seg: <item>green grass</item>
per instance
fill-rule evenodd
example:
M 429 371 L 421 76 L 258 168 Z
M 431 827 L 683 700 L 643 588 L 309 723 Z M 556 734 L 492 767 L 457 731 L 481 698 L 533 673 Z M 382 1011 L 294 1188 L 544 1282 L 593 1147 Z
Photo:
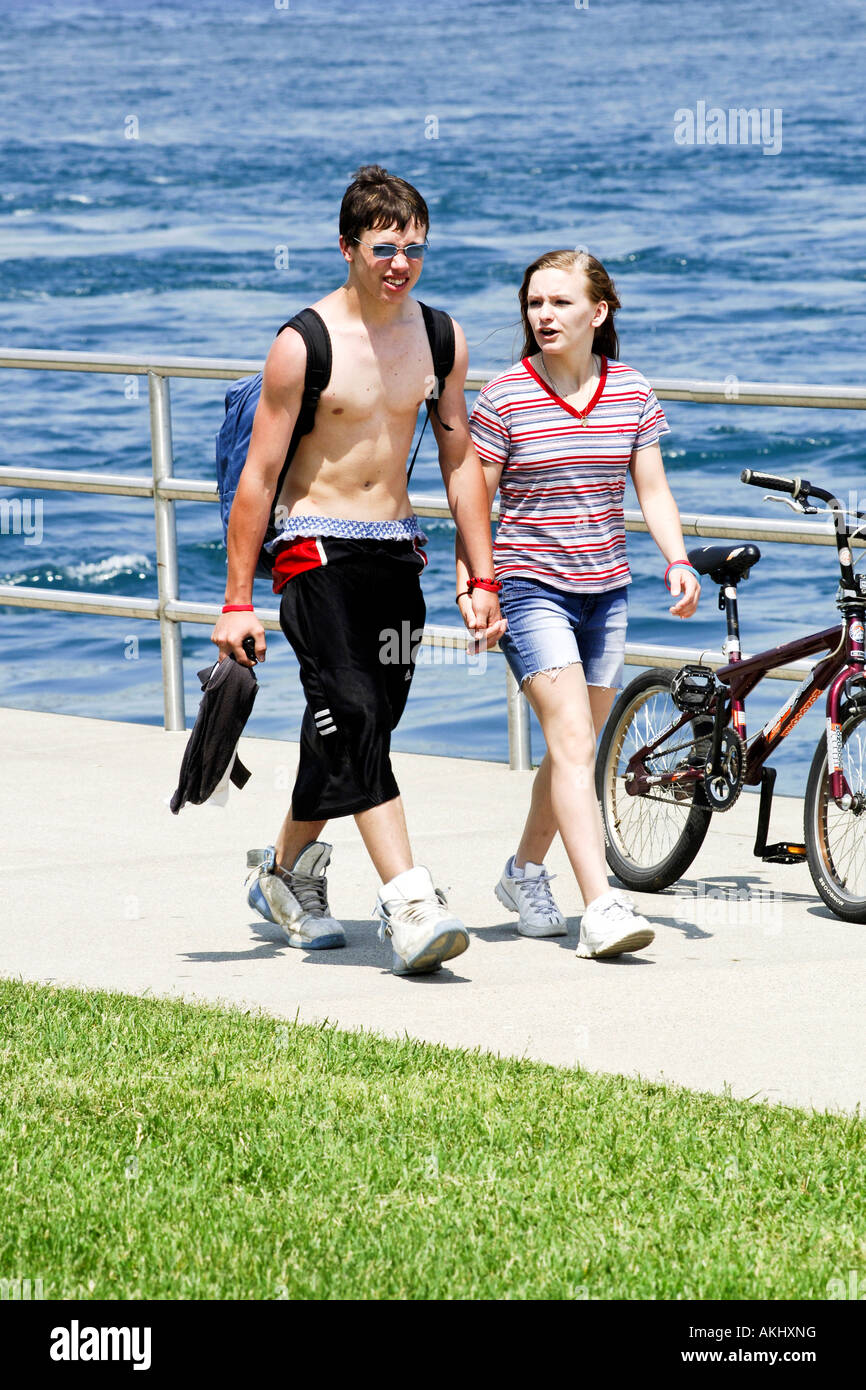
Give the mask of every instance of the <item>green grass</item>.
M 827 1280 L 865 1266 L 864 1123 L 852 1117 L 819 1115 L 421 1043 L 291 1024 L 238 1011 L 0 981 L 0 1278 L 41 1278 L 46 1298 L 784 1298 L 826 1298 Z

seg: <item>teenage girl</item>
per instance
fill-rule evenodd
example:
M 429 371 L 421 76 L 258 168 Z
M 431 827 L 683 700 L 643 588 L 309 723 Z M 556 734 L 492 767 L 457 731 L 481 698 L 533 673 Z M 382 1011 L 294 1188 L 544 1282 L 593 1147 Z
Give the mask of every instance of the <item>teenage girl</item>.
M 565 920 L 553 898 L 543 861 L 556 832 L 561 836 L 584 900 L 577 956 L 603 958 L 641 949 L 652 943 L 654 932 L 623 891 L 608 887 L 601 818 L 594 788 L 595 744 L 622 680 L 630 574 L 626 556 L 623 509 L 626 473 L 630 472 L 644 520 L 666 563 L 665 578 L 674 601 L 669 612 L 683 619 L 695 613 L 701 588 L 697 574 L 687 561 L 678 510 L 667 482 L 658 440 L 670 430 L 651 386 L 637 370 L 619 361 L 614 316 L 621 303 L 602 263 L 584 251 L 559 250 L 542 255 L 526 269 L 519 295 L 524 337 L 520 362 L 491 381 L 478 395 L 469 427 L 484 469 L 491 503 L 499 490 L 500 516 L 494 547 L 495 579 L 501 583 L 501 610 L 509 625 L 499 643 L 543 730 L 548 749 L 534 779 L 530 808 L 520 842 L 494 891 L 503 905 L 519 914 L 518 932 L 533 937 L 565 935 Z M 468 628 L 475 627 L 465 555 L 457 542 L 457 601 Z

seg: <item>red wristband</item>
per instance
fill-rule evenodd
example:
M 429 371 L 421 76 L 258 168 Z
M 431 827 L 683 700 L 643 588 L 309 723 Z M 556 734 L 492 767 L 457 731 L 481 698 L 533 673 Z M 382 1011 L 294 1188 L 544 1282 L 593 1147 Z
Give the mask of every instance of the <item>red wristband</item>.
M 491 592 L 498 594 L 502 589 L 502 582 L 494 579 L 476 578 L 472 577 L 467 580 L 467 591 L 470 595 L 476 588 Z
M 664 577 L 664 581 L 666 588 L 670 591 L 671 587 L 668 581 L 668 576 L 671 569 L 677 567 L 685 567 L 700 584 L 700 580 L 698 572 L 688 559 L 683 560 L 671 562 L 666 569 Z
M 682 560 L 671 562 L 665 570 L 664 579 L 665 584 L 667 584 L 667 580 L 670 569 L 681 564 L 687 566 L 691 569 L 694 569 L 690 561 L 686 558 Z
M 222 613 L 224 614 L 232 612 L 254 612 L 254 605 L 250 604 L 227 604 L 222 607 Z

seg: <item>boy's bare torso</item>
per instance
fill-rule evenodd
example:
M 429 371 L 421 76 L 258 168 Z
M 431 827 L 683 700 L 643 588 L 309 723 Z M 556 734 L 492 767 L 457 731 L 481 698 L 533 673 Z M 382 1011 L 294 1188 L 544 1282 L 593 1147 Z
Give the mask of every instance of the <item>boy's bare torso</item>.
M 301 440 L 277 503 L 286 515 L 318 515 L 367 520 L 392 520 L 411 514 L 406 485 L 406 462 L 419 410 L 434 380 L 432 356 L 418 301 L 407 300 L 401 319 L 387 324 L 368 324 L 346 312 L 344 293 L 339 289 L 313 305 L 328 327 L 332 348 L 332 377 L 320 398 L 313 430 Z

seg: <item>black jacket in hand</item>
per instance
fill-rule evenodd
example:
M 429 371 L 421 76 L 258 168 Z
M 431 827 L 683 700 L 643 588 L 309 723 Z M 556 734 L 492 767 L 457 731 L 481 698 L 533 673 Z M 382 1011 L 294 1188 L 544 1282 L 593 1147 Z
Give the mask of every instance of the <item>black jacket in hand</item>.
M 252 709 L 258 690 L 257 680 L 251 668 L 242 666 L 230 656 L 198 672 L 203 694 L 197 717 L 184 752 L 177 789 L 171 798 L 170 809 L 175 815 L 188 802 L 199 805 L 206 801 L 217 788 L 234 756 L 239 739 Z M 235 757 L 230 776 L 231 782 L 240 789 L 250 778 L 249 770 Z

